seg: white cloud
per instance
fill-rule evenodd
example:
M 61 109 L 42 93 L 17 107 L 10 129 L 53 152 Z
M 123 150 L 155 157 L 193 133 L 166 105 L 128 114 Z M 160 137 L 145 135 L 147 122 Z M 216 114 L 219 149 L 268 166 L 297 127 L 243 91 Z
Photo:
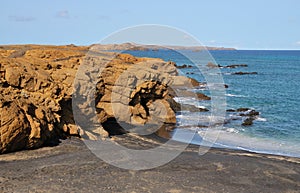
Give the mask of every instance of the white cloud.
M 9 16 L 9 18 L 11 21 L 18 22 L 30 22 L 35 20 L 35 18 L 34 17 L 26 16 L 20 16 L 12 15 L 14 16 Z
M 56 17 L 63 18 L 70 18 L 69 12 L 66 10 L 60 10 L 62 11 L 58 11 L 56 14 Z
M 299 45 L 300 45 L 300 41 L 297 41 L 296 44 Z

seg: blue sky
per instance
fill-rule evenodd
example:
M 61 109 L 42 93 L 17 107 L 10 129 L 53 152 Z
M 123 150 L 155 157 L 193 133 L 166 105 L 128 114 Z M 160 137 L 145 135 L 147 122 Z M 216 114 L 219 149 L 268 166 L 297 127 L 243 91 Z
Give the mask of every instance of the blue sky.
M 300 49 L 300 0 L 294 0 L 204 0 L 187 0 L 183 1 L 169 0 L 150 0 L 146 1 L 140 0 L 87 0 L 83 1 L 75 0 L 28 0 L 24 1 L 20 0 L 11 0 L 1 2 L 0 15 L 1 28 L 0 33 L 0 44 L 71 44 L 86 45 L 95 43 L 112 33 L 123 28 L 135 25 L 146 24 L 158 24 L 167 25 L 182 29 L 190 33 L 206 45 L 213 46 L 234 47 L 240 49 Z

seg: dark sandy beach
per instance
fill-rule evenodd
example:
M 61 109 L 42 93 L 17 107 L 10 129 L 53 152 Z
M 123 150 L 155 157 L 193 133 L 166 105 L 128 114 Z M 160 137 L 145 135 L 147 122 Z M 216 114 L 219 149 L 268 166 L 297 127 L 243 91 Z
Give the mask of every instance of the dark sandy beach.
M 247 152 L 221 149 L 212 149 L 202 157 L 197 154 L 198 147 L 191 145 L 179 156 L 172 161 L 160 167 L 154 169 L 138 171 L 133 171 L 121 169 L 110 165 L 101 160 L 94 155 L 90 151 L 80 139 L 76 138 L 64 140 L 58 146 L 41 148 L 36 150 L 24 151 L 1 155 L 0 158 L 0 192 L 175 192 L 292 192 L 299 192 L 300 188 L 300 159 L 251 153 Z M 113 138 L 119 143 L 138 148 L 140 143 L 149 148 L 162 142 L 159 138 L 152 138 L 145 140 L 127 135 Z

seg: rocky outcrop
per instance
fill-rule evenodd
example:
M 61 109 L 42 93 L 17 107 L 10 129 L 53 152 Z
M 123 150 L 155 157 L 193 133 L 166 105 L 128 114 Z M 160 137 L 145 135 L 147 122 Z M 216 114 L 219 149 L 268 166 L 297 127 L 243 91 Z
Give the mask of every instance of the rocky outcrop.
M 125 122 L 132 125 L 142 125 L 155 123 L 164 124 L 176 124 L 175 110 L 179 105 L 173 99 L 177 92 L 171 86 L 198 85 L 197 81 L 183 77 L 178 76 L 175 63 L 163 61 L 159 59 L 136 58 L 128 54 L 101 53 L 96 50 L 89 51 L 89 47 L 78 47 L 73 45 L 65 46 L 50 46 L 27 45 L 23 46 L 3 46 L 0 50 L 0 110 L 1 114 L 0 137 L 0 153 L 9 152 L 24 149 L 37 148 L 46 145 L 57 144 L 59 139 L 72 135 L 82 134 L 90 138 L 100 135 L 104 137 L 110 135 L 129 132 L 119 125 L 119 122 Z M 85 97 L 88 90 L 87 80 L 92 80 L 95 93 L 92 98 L 94 102 L 94 109 L 89 107 L 89 100 L 78 101 L 75 105 L 86 118 L 96 118 L 100 124 L 97 131 L 89 131 L 75 123 L 75 119 L 73 99 L 76 94 Z M 82 122 L 88 120 L 76 120 Z M 98 65 L 105 63 L 102 67 Z
M 253 124 L 253 122 L 257 119 L 260 114 L 259 112 L 253 109 L 242 107 L 243 108 L 233 109 L 229 109 L 225 110 L 229 113 L 232 113 L 236 116 L 231 117 L 232 120 L 234 120 L 238 119 L 242 120 L 241 126 L 249 126 Z M 227 123 L 231 122 L 229 121 L 231 120 L 227 120 Z
M 218 65 L 219 68 L 232 68 L 230 69 L 235 68 L 244 67 L 248 67 L 248 65 L 246 64 L 230 64 L 232 65 L 221 66 L 223 65 Z
M 259 73 L 255 72 L 243 72 L 239 71 L 241 72 L 235 72 L 231 74 L 233 75 L 254 75 Z
M 219 64 L 215 64 L 211 62 L 210 61 L 207 65 L 207 67 L 212 68 L 228 68 L 230 69 L 242 67 L 248 67 L 248 65 L 246 64 L 235 64 L 223 66 Z
M 224 66 L 224 68 L 233 68 L 244 67 L 248 67 L 248 65 L 246 64 L 234 64 L 230 65 Z
M 211 62 L 208 62 L 206 66 L 209 68 L 216 68 L 220 67 L 220 66 Z
M 254 120 L 256 120 L 252 117 L 249 117 L 245 119 L 242 124 L 244 126 L 248 126 L 252 125 Z
M 68 135 L 78 135 L 77 127 L 75 126 L 70 105 L 73 90 L 72 86 L 76 71 L 79 64 L 80 58 L 84 56 L 82 52 L 85 48 L 74 48 L 74 50 L 63 50 L 68 47 L 61 47 L 57 51 L 57 47 L 45 46 L 41 47 L 37 46 L 28 47 L 24 46 L 10 46 L 0 50 L 0 99 L 1 103 L 0 108 L 1 113 L 0 142 L 0 153 L 14 151 L 24 149 L 36 148 L 45 145 L 51 145 L 57 143 L 59 138 L 63 138 Z M 63 59 L 58 61 L 56 59 Z
M 190 68 L 194 67 L 191 65 L 184 64 L 180 66 L 175 66 L 179 69 Z

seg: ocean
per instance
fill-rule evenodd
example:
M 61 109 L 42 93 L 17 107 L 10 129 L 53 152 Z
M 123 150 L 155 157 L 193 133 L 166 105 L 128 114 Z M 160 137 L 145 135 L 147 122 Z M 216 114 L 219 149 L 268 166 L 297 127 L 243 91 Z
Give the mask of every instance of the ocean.
M 226 66 L 234 64 L 248 64 L 245 66 L 234 68 L 221 68 L 221 73 L 225 84 L 229 86 L 226 90 L 226 109 L 250 108 L 260 113 L 250 126 L 242 126 L 241 124 L 245 118 L 240 116 L 236 113 L 228 112 L 226 114 L 227 123 L 219 130 L 217 139 L 214 144 L 215 147 L 220 147 L 245 150 L 253 152 L 300 157 L 300 116 L 299 112 L 300 104 L 300 51 L 281 51 L 249 50 L 217 50 L 213 51 L 209 51 L 216 63 L 222 66 Z M 180 75 L 188 76 L 202 82 L 205 80 L 199 71 L 197 71 L 195 64 L 175 51 L 167 50 L 148 51 L 127 51 L 125 52 L 140 57 L 150 57 L 161 58 L 166 61 L 172 61 L 176 62 L 177 66 L 190 65 L 189 68 L 180 69 Z M 199 144 L 202 139 L 200 132 L 206 129 L 198 126 L 193 121 L 193 117 L 202 116 L 206 113 L 200 113 L 190 112 L 183 114 L 178 113 L 177 118 L 178 122 L 182 122 L 190 126 L 183 129 L 178 127 L 174 132 L 185 132 L 189 130 L 195 130 L 199 131 L 199 136 L 195 136 L 191 143 Z M 182 103 L 193 104 L 197 106 L 203 106 L 210 109 L 210 101 L 195 101 L 196 99 L 187 98 L 179 101 Z M 257 72 L 257 74 L 238 75 L 234 75 L 233 72 Z M 209 91 L 204 89 L 202 92 L 209 95 Z M 183 141 L 184 139 L 176 139 Z

